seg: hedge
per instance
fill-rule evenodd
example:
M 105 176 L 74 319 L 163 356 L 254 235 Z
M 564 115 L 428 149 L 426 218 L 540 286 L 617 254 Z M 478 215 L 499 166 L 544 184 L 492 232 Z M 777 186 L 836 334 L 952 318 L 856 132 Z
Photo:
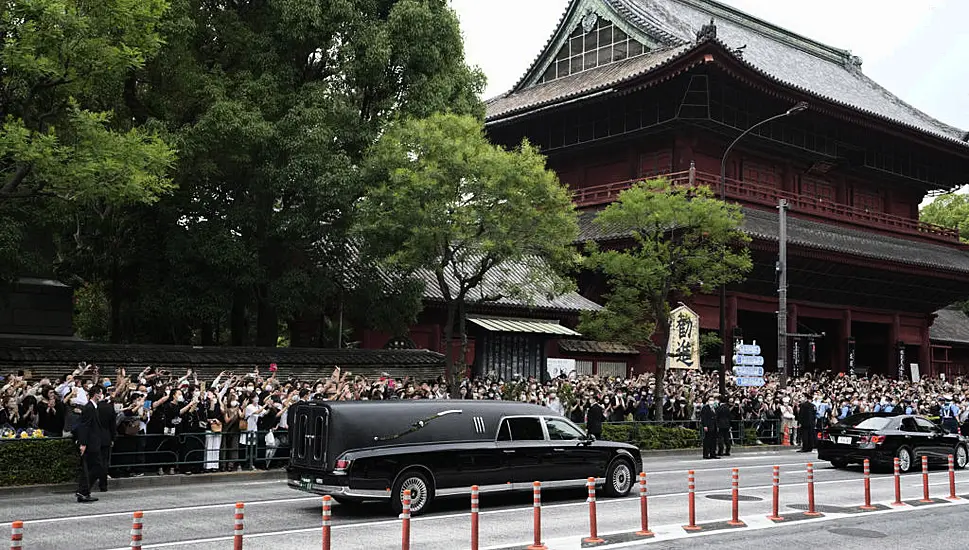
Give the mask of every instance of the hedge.
M 0 440 L 0 486 L 6 486 L 63 483 L 76 479 L 79 456 L 77 450 L 71 439 L 48 439 Z
M 677 449 L 694 448 L 700 445 L 700 440 L 696 430 L 686 428 L 639 423 L 626 423 L 622 424 L 603 424 L 602 438 L 606 440 L 624 442 L 633 444 L 644 450 Z

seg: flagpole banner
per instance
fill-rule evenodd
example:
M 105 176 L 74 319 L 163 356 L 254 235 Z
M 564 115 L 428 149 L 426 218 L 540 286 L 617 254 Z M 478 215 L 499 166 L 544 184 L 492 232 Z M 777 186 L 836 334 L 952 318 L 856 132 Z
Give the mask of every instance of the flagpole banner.
M 699 369 L 700 364 L 699 331 L 700 324 L 698 314 L 685 305 L 672 310 L 670 314 L 670 321 L 667 360 L 666 369 Z

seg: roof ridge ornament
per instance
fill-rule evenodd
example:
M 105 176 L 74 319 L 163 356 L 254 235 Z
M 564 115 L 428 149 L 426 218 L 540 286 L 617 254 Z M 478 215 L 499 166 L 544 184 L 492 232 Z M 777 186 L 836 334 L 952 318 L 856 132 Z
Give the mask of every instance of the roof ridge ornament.
M 696 41 L 699 42 L 709 39 L 717 39 L 717 28 L 715 22 L 712 17 L 709 24 L 705 24 L 696 35 Z
M 582 19 L 582 28 L 585 33 L 589 33 L 595 26 L 598 21 L 598 15 L 594 12 L 590 10 Z
M 845 66 L 849 71 L 858 73 L 862 73 L 862 67 L 863 61 L 861 57 L 849 53 L 845 61 Z

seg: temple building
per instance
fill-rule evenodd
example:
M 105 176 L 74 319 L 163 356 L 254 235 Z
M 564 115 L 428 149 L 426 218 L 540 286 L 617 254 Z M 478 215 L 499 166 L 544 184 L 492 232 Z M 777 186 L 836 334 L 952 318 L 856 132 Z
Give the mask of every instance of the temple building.
M 495 141 L 512 147 L 524 138 L 540 147 L 563 182 L 569 185 L 581 210 L 582 241 L 622 243 L 624 236 L 604 233 L 592 221 L 596 213 L 636 181 L 659 176 L 708 185 L 719 193 L 721 160 L 728 143 L 755 124 L 806 101 L 807 110 L 759 127 L 739 142 L 726 159 L 726 198 L 741 205 L 755 267 L 745 282 L 727 289 L 727 335 L 740 328 L 744 341 L 757 340 L 769 369 L 777 360 L 777 310 L 778 200 L 788 200 L 789 333 L 822 335 L 815 339 L 792 342 L 790 363 L 804 369 L 856 370 L 896 376 L 902 364 L 907 377 L 914 362 L 922 376 L 952 367 L 941 342 L 934 355 L 929 335 L 939 310 L 969 295 L 969 249 L 959 241 L 958 231 L 919 222 L 919 204 L 928 196 L 969 184 L 969 134 L 915 109 L 864 75 L 861 59 L 847 51 L 822 44 L 712 0 L 572 0 L 549 41 L 511 91 L 487 102 L 487 130 Z M 719 296 L 701 294 L 690 301 L 705 330 L 719 330 Z M 579 291 L 593 300 L 604 291 L 602 280 L 583 276 Z M 649 358 L 628 362 L 631 369 L 646 368 Z

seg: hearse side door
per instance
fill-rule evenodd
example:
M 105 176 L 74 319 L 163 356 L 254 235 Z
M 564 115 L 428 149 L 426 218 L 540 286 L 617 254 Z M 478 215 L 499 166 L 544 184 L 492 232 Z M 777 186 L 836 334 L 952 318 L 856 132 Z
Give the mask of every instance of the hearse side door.
M 476 438 L 470 438 L 466 441 L 445 445 L 443 450 L 435 452 L 437 459 L 433 467 L 439 488 L 461 491 L 469 490 L 472 485 L 478 485 L 482 487 L 504 485 L 508 483 L 508 459 L 503 451 L 487 434 L 493 433 L 494 425 L 489 426 L 484 417 L 476 416 L 471 418 L 472 424 L 470 428 Z
M 523 417 L 506 417 L 501 422 L 498 434 L 497 443 L 506 460 L 507 481 L 520 485 L 528 485 L 535 481 L 545 481 L 562 479 L 557 472 L 550 470 L 550 449 L 540 417 Z
M 590 477 L 603 477 L 609 456 L 608 449 L 589 444 L 583 442 L 584 433 L 570 422 L 563 418 L 557 417 L 545 417 L 544 421 L 549 438 L 549 446 L 550 450 L 549 461 L 556 472 L 561 474 L 561 479 L 574 480 L 584 480 Z

